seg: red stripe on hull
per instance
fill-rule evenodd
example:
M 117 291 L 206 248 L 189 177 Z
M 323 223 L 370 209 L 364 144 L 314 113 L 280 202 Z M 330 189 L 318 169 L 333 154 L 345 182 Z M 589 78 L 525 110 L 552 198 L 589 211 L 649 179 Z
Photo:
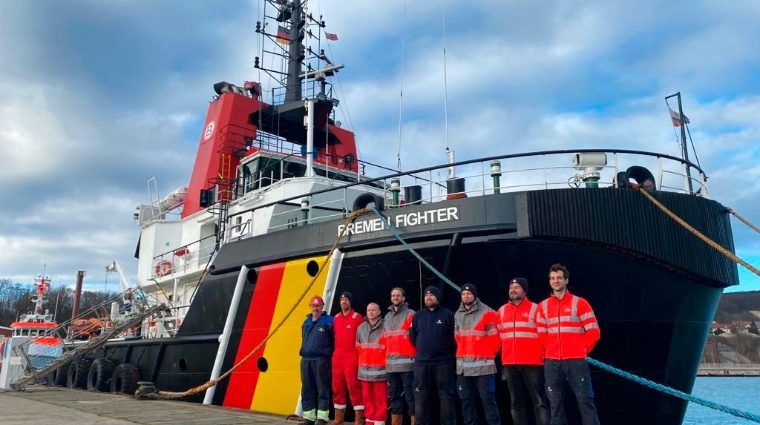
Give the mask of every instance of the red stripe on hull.
M 285 263 L 261 267 L 260 269 L 250 306 L 248 306 L 246 321 L 238 350 L 235 359 L 235 365 L 246 356 L 267 336 L 271 326 L 278 296 L 285 268 Z M 256 364 L 257 355 L 250 359 L 231 374 L 222 406 L 246 409 L 250 409 L 259 375 L 259 371 Z M 257 353 L 262 354 L 266 346 L 264 345 Z

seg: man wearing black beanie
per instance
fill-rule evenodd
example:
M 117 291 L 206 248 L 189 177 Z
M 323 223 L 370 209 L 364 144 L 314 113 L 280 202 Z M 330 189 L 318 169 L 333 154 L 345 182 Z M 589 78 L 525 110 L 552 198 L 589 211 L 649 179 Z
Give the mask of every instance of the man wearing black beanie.
M 454 312 L 440 306 L 441 293 L 436 286 L 428 286 L 425 291 L 424 296 L 425 308 L 416 313 L 413 317 L 410 332 L 410 339 L 416 350 L 414 367 L 415 391 L 415 425 L 430 425 L 430 414 L 429 407 L 432 403 L 433 393 L 437 393 L 440 403 L 440 418 L 438 423 L 442 425 L 454 425 L 455 421 L 454 404 L 454 375 L 453 366 L 456 350 L 456 346 L 454 338 Z
M 544 351 L 539 339 L 538 328 L 539 314 L 537 305 L 528 299 L 529 284 L 526 278 L 515 277 L 508 284 L 509 301 L 498 309 L 501 350 L 502 376 L 507 383 L 511 401 L 511 414 L 514 425 L 528 425 L 527 411 L 532 407 L 537 425 L 549 425 L 550 417 L 547 398 L 545 394 L 544 379 Z

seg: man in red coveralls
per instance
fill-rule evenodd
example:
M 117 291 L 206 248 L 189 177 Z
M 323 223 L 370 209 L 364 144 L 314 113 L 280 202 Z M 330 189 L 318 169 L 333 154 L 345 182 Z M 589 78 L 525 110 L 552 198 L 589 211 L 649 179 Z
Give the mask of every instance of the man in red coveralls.
M 383 332 L 383 321 L 380 317 L 380 306 L 374 302 L 367 305 L 367 316 L 364 322 L 358 327 L 356 343 L 359 353 L 358 379 L 361 381 L 363 398 L 365 402 L 365 417 L 368 424 L 384 425 L 388 411 L 388 392 L 386 378 L 386 353 Z
M 340 297 L 341 312 L 334 316 L 335 349 L 332 360 L 332 378 L 333 400 L 335 411 L 335 418 L 331 425 L 339 425 L 343 423 L 347 404 L 346 395 L 346 386 L 355 412 L 355 424 L 362 424 L 364 420 L 364 405 L 362 395 L 361 385 L 358 379 L 358 353 L 356 345 L 357 328 L 364 322 L 363 316 L 352 309 L 352 294 L 348 292 L 343 292 Z
M 583 425 L 600 425 L 594 402 L 594 394 L 588 365 L 585 359 L 592 350 L 600 338 L 600 330 L 594 312 L 586 300 L 570 293 L 567 289 L 570 271 L 560 264 L 555 264 L 550 267 L 549 279 L 552 290 L 550 297 L 540 303 L 540 312 L 537 321 L 539 337 L 545 349 L 544 371 L 547 397 L 549 401 L 551 416 L 551 425 L 562 425 L 567 424 L 564 408 L 564 386 L 566 380 L 576 397 Z
M 509 301 L 498 310 L 501 345 L 502 377 L 506 380 L 511 400 L 511 416 L 515 425 L 528 425 L 526 414 L 526 392 L 532 402 L 537 425 L 549 425 L 549 413 L 544 384 L 544 350 L 539 339 L 537 328 L 538 306 L 527 298 L 528 282 L 525 278 L 518 277 L 511 280 L 509 286 Z
M 501 421 L 495 398 L 495 382 L 496 366 L 494 360 L 500 346 L 497 323 L 498 319 L 495 311 L 478 299 L 476 286 L 467 282 L 461 289 L 461 304 L 455 315 L 456 367 L 457 389 L 462 405 L 463 421 L 464 425 L 474 425 L 478 423 L 476 400 L 478 395 L 482 402 L 486 423 L 490 425 L 500 425 Z

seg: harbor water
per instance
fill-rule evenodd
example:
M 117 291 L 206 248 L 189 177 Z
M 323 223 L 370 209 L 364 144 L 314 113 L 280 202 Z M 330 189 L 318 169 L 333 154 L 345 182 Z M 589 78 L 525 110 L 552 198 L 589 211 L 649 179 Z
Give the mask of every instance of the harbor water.
M 692 393 L 693 395 L 709 401 L 740 410 L 744 412 L 760 415 L 760 377 L 697 377 Z M 737 425 L 750 424 L 754 422 L 695 404 L 690 402 L 685 416 L 684 425 Z

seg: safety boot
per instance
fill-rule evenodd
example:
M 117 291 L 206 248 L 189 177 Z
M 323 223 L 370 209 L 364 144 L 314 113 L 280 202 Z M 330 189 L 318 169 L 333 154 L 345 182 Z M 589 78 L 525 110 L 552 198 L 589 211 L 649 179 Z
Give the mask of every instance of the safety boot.
M 345 409 L 335 409 L 335 416 L 334 420 L 329 424 L 331 425 L 343 425 L 344 421 L 345 413 Z
M 354 424 L 357 425 L 363 425 L 365 420 L 364 410 L 355 410 L 355 420 Z
M 315 425 L 327 425 L 327 422 L 325 420 L 319 419 L 315 422 Z

